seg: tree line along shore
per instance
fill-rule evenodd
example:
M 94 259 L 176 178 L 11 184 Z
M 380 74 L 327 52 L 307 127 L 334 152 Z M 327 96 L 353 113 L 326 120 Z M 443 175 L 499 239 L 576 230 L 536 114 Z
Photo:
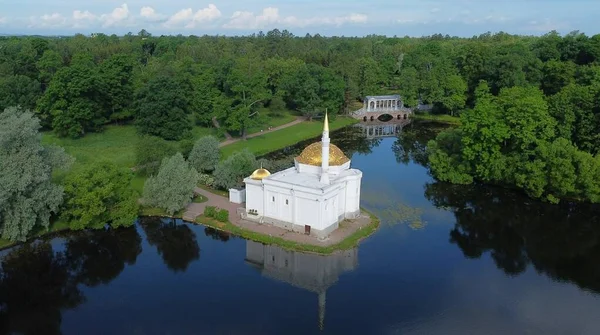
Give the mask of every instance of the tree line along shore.
M 126 225 L 130 216 L 136 215 L 140 197 L 155 205 L 146 189 L 160 189 L 159 185 L 167 185 L 168 167 L 178 165 L 187 168 L 175 172 L 222 189 L 239 182 L 239 176 L 260 162 L 254 157 L 318 134 L 317 124 L 308 121 L 283 130 L 216 149 L 220 158 L 210 168 L 200 168 L 193 155 L 214 151 L 214 144 L 229 137 L 245 139 L 248 134 L 288 123 L 301 116 L 309 120 L 328 109 L 336 128 L 355 122 L 343 116 L 361 107 L 364 95 L 400 93 L 406 107 L 424 103 L 434 105 L 431 114 L 423 117 L 450 120 L 458 126 L 428 144 L 429 165 L 435 178 L 454 183 L 488 182 L 520 188 L 532 197 L 555 202 L 565 199 L 600 202 L 600 35 L 590 36 L 577 32 L 562 36 L 553 31 L 540 37 L 485 33 L 468 39 L 438 34 L 419 38 L 378 36 L 350 37 L 297 36 L 276 29 L 268 32 L 236 37 L 212 36 L 153 36 L 145 30 L 123 36 L 98 34 L 57 38 L 35 37 L 0 37 L 0 108 L 2 112 L 0 140 L 2 172 L 3 191 L 0 195 L 1 238 L 19 242 L 49 227 L 50 222 L 79 229 Z M 191 201 L 193 193 L 183 188 L 173 191 L 173 198 Z M 177 206 L 161 204 L 166 212 Z M 265 162 L 277 170 L 277 162 Z

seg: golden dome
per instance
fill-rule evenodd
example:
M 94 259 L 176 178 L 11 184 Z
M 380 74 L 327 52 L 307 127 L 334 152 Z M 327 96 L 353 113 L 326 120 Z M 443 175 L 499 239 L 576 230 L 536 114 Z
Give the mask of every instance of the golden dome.
M 271 173 L 267 170 L 263 168 L 259 168 L 254 171 L 250 177 L 252 179 L 257 180 L 261 180 L 271 175 Z
M 317 166 L 321 166 L 322 160 L 322 142 L 316 142 L 306 147 L 302 152 L 296 159 L 299 163 Z M 338 166 L 343 164 L 349 161 L 349 159 L 335 144 L 329 144 L 329 166 Z

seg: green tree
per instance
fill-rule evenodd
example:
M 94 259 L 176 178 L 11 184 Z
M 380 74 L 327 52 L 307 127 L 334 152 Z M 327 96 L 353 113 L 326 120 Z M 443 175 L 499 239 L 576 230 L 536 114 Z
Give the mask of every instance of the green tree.
M 130 187 L 133 174 L 129 170 L 120 168 L 111 163 L 104 162 L 90 167 L 69 175 L 65 178 L 64 185 L 66 198 L 61 215 L 64 219 L 68 221 L 71 229 L 78 230 L 90 228 L 95 229 L 102 229 L 109 225 L 113 228 L 132 226 L 138 214 L 137 194 Z
M 162 161 L 165 158 L 174 155 L 177 151 L 173 144 L 159 137 L 151 136 L 142 136 L 135 149 L 135 162 L 137 171 L 146 175 L 155 175 L 158 171 Z
M 543 75 L 541 85 L 545 95 L 552 95 L 557 93 L 564 87 L 571 83 L 575 80 L 574 76 L 576 71 L 576 65 L 571 62 L 563 62 L 556 60 L 550 60 L 543 65 Z
M 157 176 L 152 176 L 145 182 L 143 194 L 143 201 L 145 205 L 161 208 L 171 215 L 184 208 L 191 202 L 199 177 L 198 172 L 188 164 L 180 153 L 178 153 L 171 157 L 163 159 Z
M 380 78 L 379 67 L 376 61 L 373 58 L 369 57 L 367 58 L 361 58 L 358 62 L 358 92 L 360 96 L 364 98 L 365 96 L 372 95 L 376 95 L 379 91 L 378 85 Z
M 39 82 L 22 75 L 18 75 L 14 76 L 7 76 L 0 79 L 0 110 L 13 106 L 20 106 L 26 109 L 33 109 L 37 100 L 41 93 Z
M 548 106 L 541 91 L 534 87 L 510 87 L 512 88 L 503 89 L 498 96 L 498 102 L 502 114 L 502 118 L 509 128 L 509 138 L 505 146 L 508 150 L 527 153 L 534 149 L 536 144 L 540 141 L 551 140 L 555 135 L 556 122 L 550 115 L 548 111 Z
M 167 75 L 160 75 L 153 78 L 136 92 L 135 97 L 136 125 L 140 133 L 157 136 L 167 140 L 179 140 L 189 133 L 192 127 L 188 114 L 189 101 L 186 95 L 187 91 L 179 81 Z
M 267 75 L 262 63 L 258 59 L 248 56 L 237 59 L 228 74 L 224 84 L 225 94 L 222 98 L 222 103 L 217 113 L 219 117 L 225 120 L 226 127 L 230 130 L 238 131 L 244 140 L 246 137 L 246 132 L 247 128 L 256 123 L 256 119 L 259 113 L 258 108 L 270 98 L 270 93 L 267 87 Z
M 188 160 L 191 166 L 199 172 L 212 172 L 218 164 L 220 158 L 219 141 L 213 136 L 204 136 L 196 141 L 189 155 Z
M 54 75 L 63 65 L 63 59 L 57 51 L 51 50 L 46 50 L 40 59 L 36 62 L 36 66 L 39 72 L 39 80 L 44 90 L 47 88 Z
M 99 75 L 101 79 L 103 92 L 106 98 L 105 103 L 109 114 L 109 118 L 114 121 L 126 120 L 130 118 L 133 113 L 131 109 L 131 98 L 133 95 L 133 69 L 135 64 L 133 59 L 130 55 L 124 54 L 115 54 L 99 65 Z
M 236 152 L 223 161 L 219 163 L 214 172 L 215 184 L 218 188 L 227 189 L 241 186 L 243 182 L 243 178 L 248 177 L 257 167 L 257 162 L 255 156 L 247 150 Z
M 66 169 L 72 162 L 72 158 L 66 155 L 61 148 L 41 146 L 40 122 L 31 112 L 13 107 L 4 110 L 0 115 L 0 230 L 2 238 L 14 241 L 25 241 L 31 231 L 37 226 L 48 228 L 50 216 L 56 214 L 63 198 L 63 188 L 52 183 L 52 173 L 59 169 Z
M 458 75 L 448 75 L 442 82 L 443 94 L 438 101 L 443 107 L 449 111 L 451 116 L 453 116 L 465 107 L 466 100 L 467 86 L 466 82 Z
M 502 121 L 503 117 L 501 108 L 495 101 L 494 97 L 490 94 L 488 86 L 486 82 L 481 82 L 476 91 L 477 101 L 474 109 L 465 111 L 461 115 L 462 156 L 467 162 L 471 162 L 474 169 L 473 173 L 479 178 L 486 181 L 494 181 L 501 180 L 504 176 L 505 163 L 502 151 L 503 146 L 505 142 L 509 137 L 509 132 L 508 125 Z
M 105 99 L 102 89 L 102 83 L 95 65 L 90 54 L 77 54 L 72 61 L 70 67 L 62 68 L 56 72 L 48 88 L 38 103 L 40 117 L 45 124 L 50 125 L 59 136 L 76 138 L 84 135 L 89 131 L 100 131 L 106 121 Z
M 419 84 L 417 70 L 413 67 L 403 68 L 398 79 L 398 85 L 402 99 L 404 105 L 412 107 L 416 107 L 419 101 Z

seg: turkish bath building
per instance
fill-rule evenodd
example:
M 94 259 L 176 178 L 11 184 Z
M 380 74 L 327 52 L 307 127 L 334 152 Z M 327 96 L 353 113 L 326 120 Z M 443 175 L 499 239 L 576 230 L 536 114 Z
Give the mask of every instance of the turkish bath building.
M 328 118 L 326 113 L 321 141 L 307 146 L 295 160 L 294 166 L 285 170 L 272 174 L 262 168 L 258 169 L 250 176 L 244 179 L 246 204 L 244 216 L 247 220 L 270 224 L 290 230 L 315 236 L 322 239 L 326 237 L 333 231 L 339 227 L 339 223 L 345 219 L 354 219 L 360 215 L 360 198 L 362 171 L 350 168 L 350 159 L 335 145 L 330 143 L 329 135 Z

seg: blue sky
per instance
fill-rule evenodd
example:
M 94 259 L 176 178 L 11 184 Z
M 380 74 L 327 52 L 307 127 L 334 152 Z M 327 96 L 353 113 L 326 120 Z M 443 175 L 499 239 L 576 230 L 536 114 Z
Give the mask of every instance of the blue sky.
M 46 35 L 100 32 L 123 34 L 130 31 L 135 33 L 144 28 L 154 34 L 215 34 L 236 35 L 269 30 L 274 28 L 287 29 L 297 35 L 320 33 L 324 35 L 362 36 L 370 34 L 422 36 L 437 33 L 462 36 L 474 36 L 488 31 L 538 35 L 554 30 L 564 34 L 577 29 L 589 35 L 600 33 L 600 25 L 595 22 L 600 11 L 600 0 L 411 0 L 332 0 L 280 0 L 276 1 L 256 0 L 227 0 L 223 1 L 183 0 L 83 0 L 0 0 L 0 34 L 42 34 Z

